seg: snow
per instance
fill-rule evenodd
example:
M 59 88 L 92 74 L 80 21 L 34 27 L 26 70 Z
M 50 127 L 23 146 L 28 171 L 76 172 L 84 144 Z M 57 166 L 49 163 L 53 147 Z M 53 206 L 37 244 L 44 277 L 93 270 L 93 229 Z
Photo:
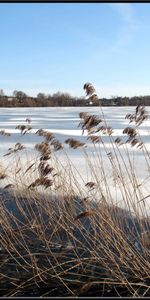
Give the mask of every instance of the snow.
M 132 126 L 127 119 L 125 119 L 126 114 L 135 112 L 135 107 L 103 107 L 102 112 L 100 107 L 44 107 L 40 108 L 0 108 L 0 130 L 4 130 L 12 135 L 8 137 L 0 135 L 0 148 L 1 166 L 5 167 L 10 170 L 11 176 L 13 176 L 12 171 L 16 163 L 14 159 L 3 155 L 7 153 L 9 147 L 13 147 L 18 142 L 26 146 L 26 150 L 24 150 L 21 160 L 22 165 L 25 165 L 27 159 L 30 161 L 37 156 L 33 146 L 44 139 L 34 134 L 39 128 L 52 132 L 59 141 L 63 143 L 69 138 L 73 138 L 88 144 L 88 148 L 79 149 L 70 149 L 68 145 L 64 143 L 65 150 L 59 150 L 56 154 L 68 171 L 69 166 L 67 164 L 66 157 L 68 156 L 72 163 L 76 167 L 75 176 L 78 181 L 82 185 L 89 181 L 93 180 L 90 170 L 87 165 L 87 160 L 85 157 L 84 150 L 91 158 L 96 176 L 101 176 L 100 164 L 98 162 L 98 157 L 94 156 L 98 150 L 99 152 L 99 159 L 104 165 L 106 174 L 109 178 L 109 184 L 112 196 L 112 197 L 116 203 L 121 202 L 121 193 L 114 181 L 114 177 L 109 159 L 107 154 L 114 151 L 109 136 L 103 136 L 104 145 L 101 143 L 95 147 L 87 138 L 87 134 L 86 130 L 82 135 L 82 130 L 78 126 L 80 122 L 79 113 L 82 112 L 99 115 L 102 119 L 104 114 L 107 125 L 112 127 L 113 131 L 112 138 L 121 137 L 124 141 L 127 137 L 123 133 L 123 129 L 128 126 Z M 148 155 L 150 154 L 150 118 L 139 127 L 139 133 L 146 147 L 148 153 L 147 157 L 148 163 L 146 161 L 142 150 L 136 148 L 129 145 L 119 147 L 119 150 L 125 162 L 125 166 L 121 165 L 123 176 L 126 177 L 126 184 L 130 186 L 130 181 L 127 172 L 130 168 L 127 158 L 128 153 L 130 154 L 130 158 L 136 174 L 138 183 L 143 185 L 142 190 L 142 197 L 146 196 L 150 194 L 149 177 L 149 159 Z M 20 130 L 15 129 L 17 125 L 27 125 L 26 118 L 32 119 L 30 125 L 32 128 L 31 132 L 21 136 Z M 149 210 L 150 198 L 147 197 L 146 204 Z M 150 107 L 145 107 L 149 114 L 150 112 Z M 128 170 L 124 170 L 126 166 Z M 0 185 L 3 185 L 2 180 Z M 135 196 L 133 192 L 133 198 Z

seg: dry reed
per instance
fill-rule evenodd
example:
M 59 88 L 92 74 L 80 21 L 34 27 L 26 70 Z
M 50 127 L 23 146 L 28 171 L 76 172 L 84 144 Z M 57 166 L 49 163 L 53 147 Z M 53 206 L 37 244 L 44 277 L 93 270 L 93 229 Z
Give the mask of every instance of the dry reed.
M 148 199 L 149 195 L 143 197 L 142 188 L 138 182 L 138 178 L 134 170 L 128 147 L 136 145 L 146 158 L 148 165 L 149 157 L 138 133 L 138 127 L 149 117 L 144 107 L 137 106 L 134 116 L 129 113 L 126 117 L 134 127 L 126 127 L 122 133 L 127 136 L 125 140 L 119 138 L 113 139 L 112 130 L 108 125 L 102 112 L 102 117 L 91 115 L 85 112 L 80 112 L 82 134 L 87 129 L 87 140 L 92 142 L 96 154 L 92 153 L 98 169 L 93 165 L 88 153 L 88 145 L 72 138 L 64 142 L 74 149 L 80 148 L 90 168 L 92 180 L 85 182 L 84 186 L 80 185 L 74 173 L 71 162 L 68 157 L 69 175 L 66 169 L 56 155 L 58 151 L 66 151 L 65 146 L 56 139 L 52 133 L 40 129 L 35 133 L 45 140 L 35 145 L 35 149 L 39 155 L 35 161 L 30 161 L 26 167 L 17 166 L 16 176 L 20 176 L 20 186 L 18 181 L 10 182 L 10 175 L 2 169 L 0 180 L 5 180 L 5 185 L 0 194 L 1 199 L 0 203 L 1 217 L 0 225 L 1 241 L 0 251 L 1 259 L 0 275 L 1 285 L 0 294 L 7 297 L 22 296 L 92 296 L 119 296 L 142 297 L 150 295 L 150 244 L 149 240 L 150 232 L 150 222 L 143 205 L 141 214 L 134 203 L 133 199 L 142 204 Z M 115 188 L 119 190 L 125 205 L 126 210 L 114 204 L 109 179 L 100 146 L 105 150 L 107 159 L 111 166 Z M 21 143 L 17 143 L 14 148 L 9 149 L 7 155 L 16 155 L 25 148 Z M 89 97 L 97 97 L 94 87 L 89 83 L 85 83 L 84 88 Z M 107 136 L 111 143 L 112 151 L 108 152 L 103 137 Z M 129 163 L 129 167 L 127 167 L 120 148 L 125 149 Z M 15 127 L 20 129 L 22 134 L 27 132 L 28 126 Z M 125 181 L 124 171 L 130 183 L 130 187 Z M 20 175 L 23 167 L 23 179 Z M 27 176 L 28 182 L 24 181 Z M 99 126 L 100 122 L 104 125 Z M 27 118 L 26 122 L 30 123 Z

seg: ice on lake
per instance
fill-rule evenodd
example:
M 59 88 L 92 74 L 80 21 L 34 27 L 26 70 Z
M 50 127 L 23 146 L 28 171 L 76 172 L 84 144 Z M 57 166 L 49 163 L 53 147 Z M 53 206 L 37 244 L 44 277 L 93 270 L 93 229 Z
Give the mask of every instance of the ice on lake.
M 9 137 L 0 135 L 0 147 L 1 165 L 7 168 L 12 176 L 11 170 L 13 170 L 14 166 L 17 168 L 15 160 L 3 155 L 7 153 L 8 149 L 14 146 L 17 142 L 19 142 L 27 147 L 21 158 L 24 165 L 26 160 L 32 160 L 37 154 L 34 149 L 35 143 L 41 142 L 43 139 L 34 133 L 40 128 L 52 132 L 58 140 L 64 144 L 65 140 L 69 138 L 73 138 L 88 144 L 88 146 L 86 150 L 92 162 L 94 176 L 101 176 L 100 166 L 99 162 L 101 161 L 105 170 L 106 174 L 109 178 L 110 191 L 115 202 L 119 203 L 122 198 L 120 191 L 116 188 L 116 184 L 114 181 L 114 175 L 108 159 L 108 153 L 113 152 L 114 150 L 109 136 L 103 136 L 104 144 L 99 143 L 99 157 L 97 157 L 97 151 L 93 144 L 87 138 L 87 133 L 82 134 L 82 130 L 78 126 L 80 122 L 79 113 L 82 112 L 87 112 L 91 114 L 95 114 L 103 118 L 102 112 L 103 112 L 108 126 L 112 126 L 113 132 L 111 139 L 118 137 L 125 139 L 125 135 L 123 133 L 123 129 L 129 125 L 129 120 L 125 119 L 126 114 L 135 112 L 135 107 L 103 107 L 101 112 L 101 107 L 42 107 L 38 108 L 0 108 L 0 130 L 4 130 L 12 135 Z M 150 121 L 148 118 L 139 128 L 139 132 L 147 150 L 147 161 L 146 161 L 142 150 L 127 145 L 126 149 L 121 146 L 119 151 L 124 161 L 121 166 L 124 178 L 125 176 L 127 186 L 130 185 L 130 180 L 126 173 L 127 169 L 129 170 L 131 162 L 134 167 L 138 185 L 143 185 L 143 196 L 148 198 L 145 204 L 149 206 L 150 198 L 146 197 L 150 194 L 149 173 L 150 137 Z M 75 168 L 76 178 L 81 185 L 85 185 L 86 182 L 93 180 L 93 176 L 90 169 L 87 165 L 87 161 L 83 149 L 70 149 L 65 143 L 65 151 L 63 150 L 58 151 L 57 155 L 66 168 L 69 168 L 66 159 L 66 153 Z M 30 118 L 32 130 L 28 134 L 22 135 L 20 134 L 20 130 L 15 129 L 17 125 L 27 125 L 26 118 Z M 136 193 L 133 193 L 133 197 L 136 202 Z M 146 110 L 150 113 L 150 108 L 146 106 Z M 128 153 L 130 156 L 130 161 L 127 159 Z

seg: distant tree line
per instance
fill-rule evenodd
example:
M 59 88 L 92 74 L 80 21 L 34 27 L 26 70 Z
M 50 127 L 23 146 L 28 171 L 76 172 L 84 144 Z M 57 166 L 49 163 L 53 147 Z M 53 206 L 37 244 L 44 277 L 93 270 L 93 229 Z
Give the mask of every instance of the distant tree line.
M 105 98 L 97 99 L 93 104 L 89 99 L 85 99 L 84 97 L 74 97 L 67 93 L 65 93 L 57 92 L 51 95 L 47 95 L 43 93 L 39 93 L 36 97 L 31 97 L 22 91 L 18 91 L 16 90 L 14 91 L 12 96 L 9 96 L 5 95 L 2 89 L 0 89 L 0 107 L 41 107 L 72 106 L 100 106 L 98 105 L 107 106 L 135 106 L 139 105 L 150 106 L 150 95 L 145 96 L 125 97 L 120 97 L 116 96 L 109 98 Z

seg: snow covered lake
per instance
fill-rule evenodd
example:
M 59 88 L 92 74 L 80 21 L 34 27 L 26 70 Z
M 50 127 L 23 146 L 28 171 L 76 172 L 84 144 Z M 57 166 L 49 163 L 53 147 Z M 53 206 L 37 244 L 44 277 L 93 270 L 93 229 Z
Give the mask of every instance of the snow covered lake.
M 92 158 L 95 153 L 94 145 L 87 139 L 87 135 L 86 131 L 82 136 L 82 129 L 78 126 L 81 120 L 79 116 L 79 112 L 87 112 L 91 114 L 95 114 L 102 118 L 103 118 L 101 109 L 98 107 L 54 107 L 56 108 L 48 107 L 42 108 L 0 108 L 0 130 L 4 130 L 12 135 L 6 136 L 0 135 L 0 149 L 1 165 L 8 168 L 12 167 L 13 161 L 10 162 L 10 158 L 2 155 L 7 153 L 9 148 L 13 147 L 18 142 L 25 145 L 29 155 L 35 153 L 34 148 L 35 143 L 40 143 L 43 139 L 35 134 L 36 131 L 41 128 L 48 131 L 52 132 L 60 142 L 64 143 L 67 138 L 72 138 L 88 143 L 89 154 Z M 112 137 L 115 138 L 119 137 L 125 140 L 125 136 L 123 133 L 123 129 L 128 126 L 132 126 L 132 122 L 130 125 L 128 119 L 125 119 L 126 114 L 131 113 L 131 114 L 135 113 L 135 107 L 103 107 L 102 109 L 108 126 L 112 126 L 113 132 Z M 146 162 L 142 150 L 127 145 L 127 150 L 130 154 L 135 167 L 139 182 L 138 183 L 144 182 L 144 192 L 145 197 L 150 193 L 149 174 L 148 165 L 150 161 Z M 82 149 L 70 149 L 66 143 L 65 145 L 65 150 L 77 170 L 79 177 L 79 182 L 80 180 L 81 176 L 85 183 L 92 180 L 90 171 L 87 167 L 86 161 Z M 106 161 L 106 172 L 110 178 L 110 184 L 112 191 L 115 195 L 116 202 L 119 201 L 120 194 L 117 194 L 112 177 L 107 155 L 112 151 L 112 145 L 108 136 L 104 136 L 105 150 L 102 144 L 98 144 L 104 164 Z M 150 119 L 149 119 L 139 126 L 139 132 L 149 154 L 150 154 Z M 19 129 L 15 129 L 17 125 L 27 125 L 26 119 L 31 118 L 31 124 L 32 130 L 28 133 L 22 136 Z M 62 150 L 60 150 L 58 155 L 62 161 L 66 159 Z M 95 159 L 95 169 L 98 175 L 98 167 Z M 121 149 L 122 145 L 120 148 L 125 159 L 125 150 Z M 146 107 L 146 109 L 150 114 L 150 107 Z M 146 200 L 150 203 L 150 198 Z

